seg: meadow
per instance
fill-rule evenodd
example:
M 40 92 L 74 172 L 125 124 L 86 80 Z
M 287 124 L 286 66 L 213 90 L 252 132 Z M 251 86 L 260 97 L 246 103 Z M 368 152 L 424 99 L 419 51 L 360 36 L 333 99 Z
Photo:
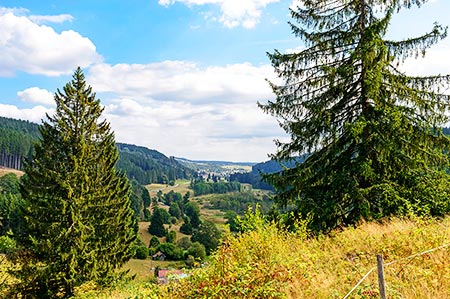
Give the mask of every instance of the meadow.
M 376 266 L 376 254 L 382 254 L 386 263 L 385 272 L 388 298 L 450 298 L 450 247 L 439 247 L 450 243 L 450 217 L 441 220 L 421 219 L 410 220 L 397 218 L 380 223 L 364 223 L 356 228 L 347 228 L 340 231 L 334 231 L 331 235 L 308 238 L 308 233 L 301 229 L 296 233 L 281 232 L 275 225 L 256 223 L 254 230 L 238 235 L 229 235 L 224 243 L 210 259 L 207 266 L 193 270 L 187 279 L 161 286 L 156 285 L 147 280 L 131 281 L 118 286 L 112 291 L 84 291 L 77 298 L 233 298 L 344 298 L 363 276 Z M 377 272 L 373 271 L 347 298 L 379 298 Z M 439 248 L 427 253 L 422 253 L 432 248 Z
M 188 271 L 191 276 L 180 281 L 174 281 L 167 285 L 156 285 L 152 270 L 158 266 L 162 268 L 183 268 L 183 263 L 166 261 L 136 260 L 132 259 L 122 268 L 135 278 L 120 282 L 110 289 L 106 290 L 97 289 L 94 285 L 86 284 L 78 288 L 75 299 L 129 299 L 152 298 L 333 298 L 379 298 L 376 264 L 376 254 L 382 254 L 385 261 L 385 273 L 388 298 L 410 299 L 417 298 L 450 298 L 450 217 L 436 220 L 419 218 L 409 219 L 396 218 L 382 222 L 372 222 L 362 223 L 358 226 L 335 230 L 331 234 L 311 237 L 301 222 L 296 233 L 289 233 L 279 229 L 276 225 L 264 223 L 259 217 L 253 216 L 249 221 L 251 230 L 235 235 L 227 234 L 222 244 L 214 255 L 210 257 L 205 266 Z M 6 271 L 13 266 L 0 254 L 0 298 L 5 298 L 8 285 L 14 282 Z M 213 220 L 223 228 L 223 218 L 219 210 L 202 209 L 202 218 Z M 147 233 L 148 222 L 140 222 L 140 237 L 147 244 L 151 236 Z M 193 199 L 199 200 L 202 207 L 208 204 L 209 195 Z M 349 293 L 368 272 L 369 274 L 353 292 Z M 172 188 L 184 188 L 188 182 L 183 182 Z M 153 191 L 162 186 L 147 187 Z M 168 192 L 174 189 L 168 188 L 163 191 Z
M 183 195 L 187 192 L 193 192 L 191 191 L 193 190 L 189 189 L 190 181 L 188 180 L 177 180 L 174 186 L 172 186 L 165 184 L 152 184 L 146 185 L 147 190 L 148 190 L 151 198 L 155 197 L 160 189 L 163 193 L 167 193 L 171 191 L 177 192 Z

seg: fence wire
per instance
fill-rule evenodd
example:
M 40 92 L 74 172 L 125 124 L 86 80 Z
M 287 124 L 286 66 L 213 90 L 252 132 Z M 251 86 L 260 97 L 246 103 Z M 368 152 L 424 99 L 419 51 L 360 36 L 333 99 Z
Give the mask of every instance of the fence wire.
M 406 260 L 412 259 L 418 256 L 419 256 L 436 251 L 447 247 L 450 246 L 450 243 L 442 245 L 441 246 L 426 250 L 403 258 L 386 263 L 383 265 L 386 267 L 395 263 Z M 370 274 L 376 269 L 376 267 L 372 267 L 357 284 L 343 297 L 343 299 L 347 299 Z

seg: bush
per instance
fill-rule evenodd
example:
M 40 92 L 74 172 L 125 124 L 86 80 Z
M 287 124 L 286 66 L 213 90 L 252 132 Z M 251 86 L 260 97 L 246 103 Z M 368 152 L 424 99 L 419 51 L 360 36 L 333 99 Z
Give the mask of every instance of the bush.
M 172 230 L 170 231 L 168 231 L 166 237 L 166 242 L 169 243 L 175 243 L 176 239 L 176 232 Z
M 186 250 L 190 247 L 192 246 L 192 244 L 191 240 L 187 237 L 183 237 L 176 242 L 177 246 L 178 246 L 183 249 Z
M 135 246 L 135 251 L 134 258 L 137 259 L 142 259 L 142 260 L 147 258 L 149 254 L 149 249 L 145 246 L 137 246 L 136 248 Z
M 15 250 L 17 246 L 15 240 L 7 236 L 0 236 L 0 253 L 4 253 L 6 254 L 10 253 Z
M 205 246 L 202 244 L 198 242 L 194 242 L 188 249 L 187 251 L 187 255 L 190 256 L 191 256 L 198 260 L 202 261 L 206 259 L 206 253 Z
M 202 223 L 201 223 L 198 229 L 194 230 L 191 240 L 193 242 L 198 242 L 204 245 L 207 255 L 210 255 L 219 245 L 221 240 L 222 234 L 215 224 L 211 221 L 206 220 Z
M 180 281 L 176 288 L 169 290 L 171 298 L 287 298 L 294 267 L 297 261 L 294 257 L 297 247 L 290 248 L 290 242 L 285 241 L 286 235 L 274 225 L 266 224 L 260 217 L 256 222 L 256 218 L 261 215 L 254 215 L 254 219 L 249 219 L 248 228 L 253 227 L 254 231 L 249 230 L 241 234 L 227 236 L 229 238 L 208 261 L 209 266 L 195 270 L 190 277 Z M 187 254 L 194 256 L 190 249 Z
M 180 230 L 180 232 L 187 235 L 191 235 L 193 233 L 193 229 L 191 224 L 190 223 L 189 218 L 186 217 L 184 221 L 186 221 L 181 225 Z
M 183 252 L 183 250 L 179 247 L 172 243 L 164 243 L 160 245 L 158 249 L 160 251 L 166 255 L 167 259 L 172 260 L 182 260 L 184 255 Z

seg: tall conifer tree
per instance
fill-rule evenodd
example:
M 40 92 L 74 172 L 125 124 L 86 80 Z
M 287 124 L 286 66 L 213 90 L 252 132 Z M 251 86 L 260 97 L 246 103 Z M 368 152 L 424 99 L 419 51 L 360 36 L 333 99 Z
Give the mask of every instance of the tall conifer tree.
M 115 274 L 114 272 L 130 258 L 130 247 L 135 238 L 133 227 L 133 212 L 130 207 L 130 185 L 124 174 L 118 172 L 115 167 L 118 157 L 118 151 L 115 144 L 114 135 L 106 121 L 101 119 L 102 108 L 91 87 L 87 86 L 82 72 L 79 67 L 75 72 L 70 83 L 66 84 L 62 92 L 58 90 L 54 98 L 56 102 L 56 112 L 54 116 L 48 116 L 48 122 L 44 122 L 40 129 L 42 137 L 36 145 L 33 160 L 26 165 L 22 189 L 22 194 L 28 205 L 25 212 L 28 234 L 24 241 L 24 250 L 19 258 L 22 265 L 22 271 L 19 275 L 22 281 L 22 293 L 31 298 L 68 298 L 74 294 L 74 288 L 87 281 L 104 283 Z
M 424 4 L 427 0 L 301 0 L 302 6 L 290 12 L 295 23 L 290 24 L 295 35 L 304 41 L 306 48 L 299 53 L 285 54 L 276 51 L 269 56 L 276 72 L 283 81 L 281 85 L 271 84 L 277 100 L 260 105 L 264 111 L 279 118 L 281 127 L 292 137 L 289 142 L 277 142 L 278 151 L 274 156 L 281 161 L 302 154 L 311 154 L 307 160 L 293 168 L 271 176 L 269 180 L 276 186 L 278 203 L 284 205 L 294 204 L 298 215 L 311 217 L 311 228 L 315 230 L 327 230 L 340 225 L 355 223 L 362 218 L 369 219 L 395 214 L 424 214 L 441 215 L 449 211 L 449 195 L 450 188 L 448 171 L 450 142 L 440 129 L 448 120 L 449 96 L 442 93 L 443 87 L 448 86 L 450 76 L 412 77 L 402 72 L 398 67 L 405 58 L 425 54 L 426 49 L 446 36 L 447 30 L 436 24 L 430 32 L 419 37 L 396 41 L 387 40 L 385 36 L 392 15 L 402 8 Z

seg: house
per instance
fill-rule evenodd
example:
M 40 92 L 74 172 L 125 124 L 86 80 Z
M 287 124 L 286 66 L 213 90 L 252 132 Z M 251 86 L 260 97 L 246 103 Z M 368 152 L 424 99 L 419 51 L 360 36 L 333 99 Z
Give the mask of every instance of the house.
M 152 256 L 152 260 L 156 260 L 163 261 L 166 259 L 166 255 L 160 251 L 159 251 L 153 255 Z

